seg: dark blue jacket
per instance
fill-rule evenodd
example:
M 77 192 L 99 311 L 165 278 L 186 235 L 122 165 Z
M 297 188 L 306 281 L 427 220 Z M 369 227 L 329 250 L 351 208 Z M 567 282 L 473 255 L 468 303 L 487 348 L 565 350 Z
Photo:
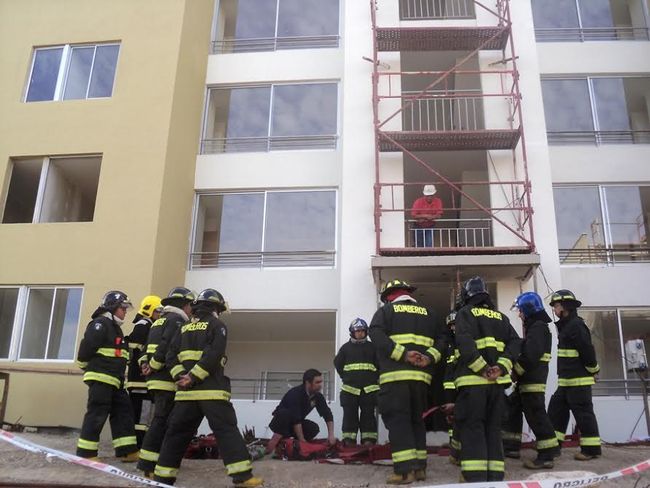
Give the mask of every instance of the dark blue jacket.
M 321 393 L 316 393 L 309 398 L 304 385 L 300 385 L 289 390 L 283 397 L 280 403 L 273 412 L 274 416 L 278 410 L 288 410 L 291 414 L 291 418 L 294 425 L 299 423 L 306 418 L 315 407 L 319 414 L 326 422 L 333 421 L 333 415 L 324 397 Z

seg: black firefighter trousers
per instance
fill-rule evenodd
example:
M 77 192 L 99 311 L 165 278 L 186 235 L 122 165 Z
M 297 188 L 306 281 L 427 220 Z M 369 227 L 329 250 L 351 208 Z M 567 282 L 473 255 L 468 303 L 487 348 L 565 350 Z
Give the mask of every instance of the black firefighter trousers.
M 601 443 L 597 421 L 593 408 L 591 386 L 563 386 L 557 388 L 550 401 L 548 411 L 556 435 L 559 441 L 563 441 L 569 421 L 569 412 L 573 413 L 580 435 L 581 452 L 588 455 L 601 455 Z
M 147 472 L 153 472 L 159 457 L 160 448 L 163 442 L 168 425 L 168 420 L 174 406 L 174 402 L 175 392 L 162 390 L 149 390 L 154 402 L 154 414 L 149 427 L 144 437 L 140 451 L 140 456 L 137 467 L 140 470 Z
M 252 465 L 250 456 L 245 443 L 238 429 L 236 414 L 232 404 L 228 401 L 222 400 L 207 400 L 203 401 L 177 401 L 170 417 L 167 431 L 160 452 L 159 459 L 154 472 L 154 480 L 172 485 L 175 481 L 177 473 L 186 450 L 204 417 L 207 418 L 209 426 L 216 438 L 220 457 L 223 461 L 228 475 L 232 477 L 234 483 L 245 481 L 252 476 Z
M 98 381 L 88 381 L 88 393 L 87 410 L 83 420 L 80 437 L 77 446 L 77 455 L 84 458 L 97 457 L 98 451 L 99 437 L 107 418 L 109 419 L 113 441 L 113 445 L 116 457 L 122 457 L 137 451 L 136 439 L 132 409 L 126 390 Z
M 378 399 L 378 407 L 384 423 L 388 430 L 392 456 L 394 473 L 403 475 L 415 470 L 426 469 L 427 458 L 426 443 L 426 428 L 422 415 L 426 407 L 428 385 L 420 381 L 410 380 L 408 381 L 398 381 L 381 384 Z
M 376 442 L 378 437 L 376 412 L 377 398 L 376 393 L 366 393 L 362 391 L 360 395 L 356 395 L 345 391 L 341 391 L 340 396 L 340 403 L 343 411 L 342 430 L 342 438 L 356 443 L 357 437 L 357 433 L 360 429 L 361 435 L 361 442 Z
M 536 438 L 536 448 L 538 455 L 538 459 L 552 461 L 559 448 L 553 426 L 545 408 L 545 392 L 520 392 L 520 385 L 515 390 L 507 399 L 508 416 L 503 428 L 503 444 L 505 450 L 518 452 L 521 448 L 521 439 L 523 423 L 522 413 L 526 419 Z
M 504 467 L 501 428 L 503 409 L 503 386 L 495 384 L 464 386 L 459 388 L 455 406 L 455 420 L 459 433 L 461 448 L 461 471 L 464 480 L 469 482 L 490 481 L 500 481 L 504 479 Z

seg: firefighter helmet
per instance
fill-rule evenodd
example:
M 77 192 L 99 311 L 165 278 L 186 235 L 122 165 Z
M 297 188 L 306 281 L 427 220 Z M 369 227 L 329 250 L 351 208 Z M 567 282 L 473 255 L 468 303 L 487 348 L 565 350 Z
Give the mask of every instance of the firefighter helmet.
M 214 289 L 210 288 L 201 291 L 194 301 L 195 304 L 206 304 L 210 305 L 214 308 L 220 313 L 224 311 L 228 308 L 224 298 L 221 293 Z
M 143 298 L 140 305 L 139 313 L 147 317 L 151 318 L 153 313 L 158 309 L 162 307 L 161 300 L 159 296 L 154 295 L 150 295 Z
M 515 301 L 512 308 L 520 311 L 526 319 L 537 313 L 544 312 L 544 306 L 541 296 L 534 292 L 525 292 L 518 296 Z
M 380 298 L 382 302 L 386 303 L 386 297 L 392 292 L 399 289 L 402 289 L 410 293 L 416 290 L 417 288 L 402 280 L 394 279 L 384 284 L 381 291 Z
M 196 294 L 191 290 L 187 288 L 183 287 L 175 287 L 170 290 L 167 296 L 160 301 L 163 306 L 169 305 L 176 300 L 180 300 L 188 303 L 194 301 L 196 298 Z
M 446 325 L 449 326 L 454 325 L 456 321 L 456 317 L 457 313 L 456 311 L 453 311 L 449 313 L 446 318 Z
M 550 300 L 550 305 L 552 306 L 556 303 L 562 303 L 566 304 L 570 306 L 579 307 L 582 305 L 582 302 L 578 300 L 573 292 L 567 289 L 561 289 L 553 293 Z
M 368 325 L 365 320 L 364 320 L 360 318 L 356 318 L 350 323 L 349 328 L 350 335 L 353 339 L 354 337 L 354 333 L 357 331 L 364 331 L 367 336 L 368 330 Z
M 106 292 L 101 301 L 100 307 L 107 310 L 111 312 L 115 311 L 119 307 L 125 308 L 127 310 L 131 310 L 133 307 L 131 302 L 128 297 L 124 292 L 117 290 L 113 290 Z
M 464 303 L 470 298 L 480 294 L 489 294 L 487 288 L 485 281 L 479 276 L 474 276 L 465 282 L 461 291 L 461 295 Z

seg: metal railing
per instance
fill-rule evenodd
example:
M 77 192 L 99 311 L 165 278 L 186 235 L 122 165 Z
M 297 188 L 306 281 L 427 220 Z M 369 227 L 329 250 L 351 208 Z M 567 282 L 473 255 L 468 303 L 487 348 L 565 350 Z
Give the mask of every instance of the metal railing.
M 477 94 L 468 96 L 464 91 L 461 95 L 438 95 L 434 93 L 427 97 L 409 98 L 409 94 L 414 96 L 421 92 L 403 91 L 404 98 L 409 101 L 404 107 L 402 117 L 403 129 L 407 131 L 464 131 L 481 130 L 485 128 L 483 113 L 483 97 L 479 90 L 471 90 Z
M 237 53 L 258 52 L 282 50 L 301 49 L 328 48 L 335 48 L 339 47 L 340 35 L 323 35 L 321 36 L 302 36 L 284 37 L 252 38 L 244 39 L 226 38 L 212 42 L 212 54 Z
M 627 130 L 625 131 L 554 131 L 547 132 L 547 136 L 549 145 L 572 145 L 593 144 L 597 145 L 608 144 L 650 144 L 650 130 Z
M 302 372 L 299 377 L 288 377 L 284 379 L 277 379 L 263 378 L 259 379 L 245 378 L 231 378 L 231 394 L 233 399 L 240 400 L 280 400 L 285 393 L 290 389 L 302 383 Z M 329 380 L 328 375 L 324 375 L 322 393 L 327 401 L 333 400 L 333 382 Z
M 190 270 L 208 268 L 258 268 L 281 267 L 335 267 L 335 251 L 287 251 L 277 252 L 265 251 L 263 252 L 196 252 L 190 254 Z
M 639 28 L 631 27 L 613 27 L 591 28 L 535 28 L 536 41 L 540 42 L 578 42 L 601 41 L 646 41 L 650 40 L 649 28 Z
M 464 19 L 475 18 L 474 0 L 400 0 L 400 20 L 453 19 Z
M 491 224 L 491 219 L 481 218 L 468 219 L 435 219 L 435 227 L 418 227 L 418 220 L 406 220 L 407 234 L 407 247 L 426 248 L 455 248 L 478 247 L 493 247 Z
M 264 152 L 280 150 L 302 150 L 309 149 L 328 150 L 337 148 L 338 135 L 311 135 L 309 136 L 283 136 L 261 137 L 216 138 L 202 140 L 200 150 L 202 154 L 209 154 L 235 152 Z
M 587 264 L 614 264 L 636 262 L 650 262 L 650 247 L 643 245 L 644 246 L 628 246 L 612 248 L 563 249 L 559 249 L 560 264 L 570 265 Z
M 628 398 L 632 396 L 641 396 L 643 391 L 642 381 L 637 378 L 633 379 L 599 379 L 592 388 L 592 392 L 594 396 L 616 396 Z

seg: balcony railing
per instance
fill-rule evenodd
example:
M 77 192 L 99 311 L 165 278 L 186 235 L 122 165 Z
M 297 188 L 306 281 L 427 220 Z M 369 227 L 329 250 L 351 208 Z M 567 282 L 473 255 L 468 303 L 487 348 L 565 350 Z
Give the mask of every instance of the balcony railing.
M 338 135 L 313 135 L 311 136 L 294 136 L 252 137 L 222 138 L 203 139 L 201 142 L 200 154 L 208 154 L 238 152 L 263 152 L 285 150 L 306 150 L 310 149 L 325 150 L 337 149 Z
M 322 36 L 305 36 L 283 37 L 257 38 L 242 39 L 226 38 L 212 42 L 212 54 L 235 53 L 260 52 L 282 50 L 302 49 L 325 48 L 338 48 L 340 35 L 324 35 Z
M 196 252 L 190 254 L 190 269 L 217 268 L 259 268 L 282 267 L 335 267 L 335 251 L 294 251 L 274 252 L 266 251 L 264 252 Z
M 406 221 L 407 231 L 407 247 L 422 248 L 463 248 L 492 247 L 491 219 L 476 218 L 474 219 L 436 219 L 434 228 L 419 228 L 417 220 L 410 220 Z
M 457 92 L 453 95 L 443 95 L 432 93 L 427 96 L 419 96 L 415 99 L 409 98 L 409 94 L 414 96 L 420 92 L 403 91 L 404 99 L 408 101 L 403 111 L 402 117 L 403 129 L 407 131 L 472 131 L 484 129 L 483 106 L 483 96 L 479 90 L 473 90 L 469 93 L 465 92 Z
M 575 131 L 547 132 L 547 136 L 549 145 L 576 145 L 593 144 L 597 145 L 610 144 L 650 144 L 650 130 L 628 130 L 626 131 Z
M 400 20 L 431 20 L 435 19 L 439 20 L 448 19 L 464 19 L 475 18 L 474 0 L 400 0 Z
M 612 248 L 565 249 L 559 249 L 560 263 L 566 265 L 593 264 L 615 264 L 635 262 L 650 262 L 650 247 L 644 245 L 642 246 L 628 246 Z
M 593 396 L 615 396 L 628 398 L 632 396 L 641 396 L 643 392 L 643 388 L 642 381 L 637 378 L 633 379 L 599 379 L 592 388 Z M 650 390 L 650 383 L 648 387 Z
M 539 42 L 578 42 L 601 41 L 646 41 L 650 40 L 649 28 L 621 27 L 604 27 L 600 28 L 535 28 L 536 40 Z
M 261 378 L 263 379 L 241 378 L 231 378 L 231 394 L 233 399 L 240 400 L 250 400 L 254 401 L 261 400 L 280 400 L 285 393 L 291 388 L 301 384 L 302 378 L 296 379 L 291 378 L 281 379 Z M 328 375 L 324 375 L 322 392 L 328 402 L 333 400 L 333 382 L 329 380 Z

